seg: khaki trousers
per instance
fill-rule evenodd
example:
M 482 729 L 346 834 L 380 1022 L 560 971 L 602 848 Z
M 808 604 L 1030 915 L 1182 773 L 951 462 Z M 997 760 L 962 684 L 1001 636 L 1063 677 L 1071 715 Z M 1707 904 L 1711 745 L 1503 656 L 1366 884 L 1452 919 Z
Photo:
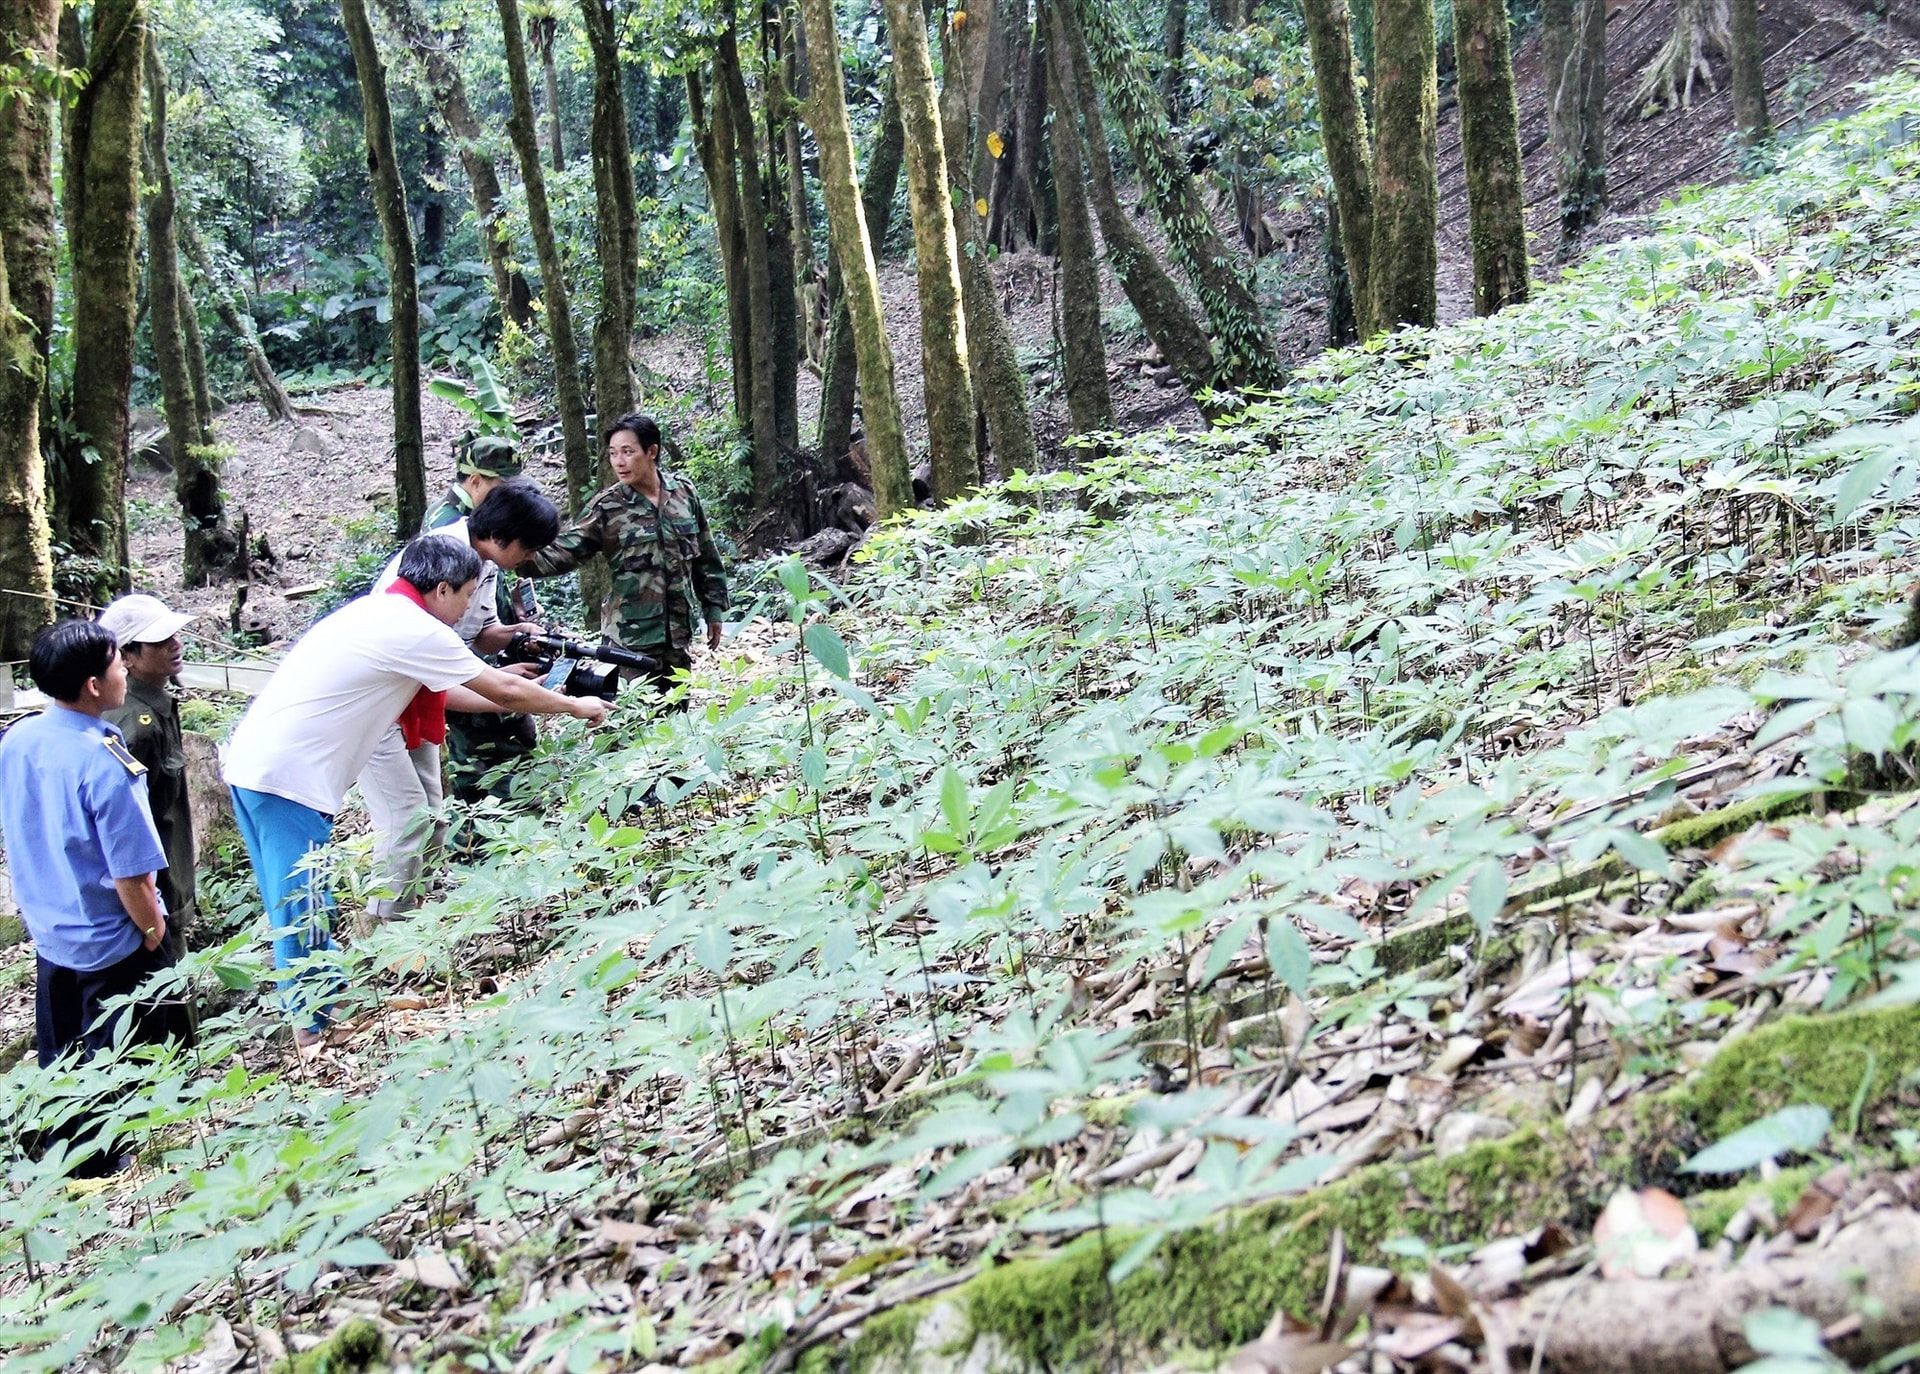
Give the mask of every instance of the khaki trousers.
M 447 838 L 439 746 L 426 743 L 409 752 L 398 724 L 383 737 L 358 779 L 374 831 L 373 866 L 374 895 L 368 901 L 368 915 L 381 921 L 418 907 L 427 884 L 422 872 L 430 854 L 437 855 Z

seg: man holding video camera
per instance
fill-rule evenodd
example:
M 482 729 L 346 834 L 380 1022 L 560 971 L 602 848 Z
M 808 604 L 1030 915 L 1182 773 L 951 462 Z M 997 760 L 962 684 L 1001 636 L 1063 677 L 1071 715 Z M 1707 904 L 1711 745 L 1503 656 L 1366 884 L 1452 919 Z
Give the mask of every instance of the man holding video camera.
M 368 902 L 368 917 L 376 922 L 401 914 L 419 904 L 425 855 L 445 843 L 447 826 L 442 816 L 441 740 L 407 740 L 397 723 L 381 739 L 358 777 L 374 832 L 373 871 L 376 893 Z M 480 573 L 468 608 L 452 629 L 477 656 L 504 649 L 520 631 L 539 632 L 541 627 L 501 624 L 495 593 L 499 570 L 519 566 L 560 531 L 557 507 L 526 479 L 515 478 L 495 484 L 471 515 L 427 532 L 423 537 L 442 538 L 467 546 L 481 559 Z M 506 719 L 525 726 L 528 750 L 534 745 L 532 718 L 524 713 L 448 711 L 444 740 L 450 747 L 456 731 L 472 722 L 487 722 L 481 728 L 503 729 L 491 722 Z M 400 556 L 396 556 L 374 582 L 374 594 L 389 591 L 400 578 Z M 512 665 L 504 670 L 524 678 L 533 670 Z

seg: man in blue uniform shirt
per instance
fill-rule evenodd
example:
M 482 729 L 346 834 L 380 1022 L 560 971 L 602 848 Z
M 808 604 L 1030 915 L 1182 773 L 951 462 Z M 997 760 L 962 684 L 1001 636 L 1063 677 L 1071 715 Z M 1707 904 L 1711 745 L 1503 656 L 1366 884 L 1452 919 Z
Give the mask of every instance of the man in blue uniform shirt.
M 71 1050 L 84 1062 L 113 1041 L 128 1007 L 104 1014 L 102 1004 L 135 991 L 149 975 L 174 963 L 165 945 L 166 917 L 155 878 L 167 862 L 149 810 L 144 767 L 127 751 L 119 731 L 99 718 L 125 701 L 128 676 L 113 634 L 96 623 L 71 619 L 46 628 L 35 640 L 29 661 L 32 680 L 54 703 L 43 714 L 18 722 L 0 740 L 0 823 L 16 902 L 36 948 L 36 1040 L 39 1065 L 47 1068 Z M 131 1036 L 139 1044 L 189 1036 L 184 1006 L 176 1002 L 154 1001 L 132 1006 Z M 84 1167 L 98 1173 L 98 1157 Z

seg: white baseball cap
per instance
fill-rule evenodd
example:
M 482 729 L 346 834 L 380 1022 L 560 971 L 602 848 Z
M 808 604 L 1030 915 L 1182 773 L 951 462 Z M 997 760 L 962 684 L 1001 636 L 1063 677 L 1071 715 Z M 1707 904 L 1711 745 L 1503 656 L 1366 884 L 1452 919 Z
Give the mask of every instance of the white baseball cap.
M 121 648 L 131 643 L 157 643 L 171 638 L 197 617 L 192 614 L 172 611 L 159 598 L 146 594 L 132 594 L 115 599 L 101 614 L 98 623 L 114 635 Z

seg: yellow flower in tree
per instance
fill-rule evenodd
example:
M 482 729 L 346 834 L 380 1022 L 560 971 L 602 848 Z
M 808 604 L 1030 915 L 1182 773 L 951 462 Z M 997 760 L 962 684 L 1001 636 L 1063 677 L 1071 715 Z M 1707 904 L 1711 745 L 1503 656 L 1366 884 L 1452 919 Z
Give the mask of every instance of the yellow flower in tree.
M 988 216 L 990 208 L 988 201 L 984 198 L 978 198 L 975 202 L 975 207 L 977 215 L 983 218 Z
M 999 159 L 1004 153 L 1004 142 L 997 130 L 988 132 L 985 142 L 988 152 L 995 159 Z

